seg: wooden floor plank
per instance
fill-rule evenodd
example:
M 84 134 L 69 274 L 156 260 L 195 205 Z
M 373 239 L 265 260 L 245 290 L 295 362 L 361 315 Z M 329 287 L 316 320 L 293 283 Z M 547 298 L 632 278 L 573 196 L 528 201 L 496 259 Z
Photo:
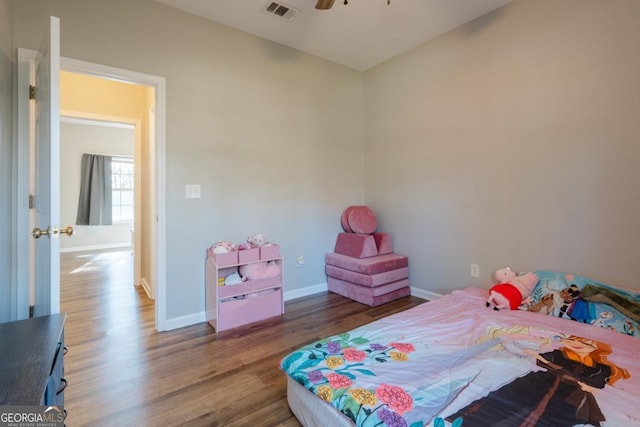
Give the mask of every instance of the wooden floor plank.
M 289 409 L 286 398 L 286 379 L 278 367 L 279 361 L 288 353 L 307 343 L 357 327 L 393 313 L 405 310 L 425 301 L 415 297 L 406 297 L 378 307 L 372 308 L 332 293 L 322 293 L 286 302 L 284 316 L 216 334 L 207 322 L 159 334 L 155 329 L 154 302 L 148 298 L 142 289 L 133 286 L 132 256 L 130 251 L 113 251 L 64 253 L 61 257 L 61 309 L 68 314 L 64 338 L 70 351 L 65 358 L 65 375 L 69 381 L 65 394 L 68 426 L 257 426 L 273 426 L 296 427 L 300 425 Z

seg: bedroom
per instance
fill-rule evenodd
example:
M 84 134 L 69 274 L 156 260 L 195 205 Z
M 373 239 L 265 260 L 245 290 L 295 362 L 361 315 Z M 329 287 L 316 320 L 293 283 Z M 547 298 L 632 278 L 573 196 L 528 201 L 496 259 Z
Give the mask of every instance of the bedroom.
M 640 198 L 636 189 L 640 172 L 637 168 L 640 95 L 637 79 L 640 69 L 638 17 L 640 7 L 636 1 L 517 1 L 362 74 L 149 1 L 125 2 L 20 1 L 2 5 L 14 12 L 13 35 L 3 35 L 3 44 L 36 48 L 39 23 L 51 14 L 61 17 L 63 55 L 167 77 L 167 300 L 167 317 L 195 324 L 203 310 L 203 251 L 213 241 L 223 238 L 238 240 L 260 230 L 279 242 L 290 260 L 286 290 L 300 292 L 324 284 L 323 257 L 333 246 L 340 212 L 349 204 L 366 203 L 377 211 L 383 228 L 394 235 L 396 248 L 410 256 L 412 286 L 418 290 L 443 294 L 467 284 L 485 286 L 494 267 L 508 263 L 524 270 L 543 268 L 569 271 L 637 289 Z M 185 183 L 202 183 L 203 199 L 190 205 L 183 197 Z M 10 280 L 11 245 L 6 240 L 2 245 L 2 278 Z M 3 134 L 3 160 L 8 166 L 12 144 Z M 292 260 L 298 252 L 305 255 L 305 268 L 295 269 Z M 481 279 L 469 278 L 470 263 L 481 265 Z M 11 213 L 6 205 L 0 217 L 9 230 Z M 4 199 L 12 192 L 7 180 L 2 179 Z M 4 92 L 11 84 L 3 77 Z M 119 22 L 117 32 L 109 22 Z
M 636 286 L 639 230 L 637 184 L 638 89 L 634 82 L 639 59 L 633 47 L 638 36 L 633 24 L 638 3 L 620 0 L 606 6 L 598 2 L 515 2 L 362 74 L 150 1 L 115 6 L 101 2 L 14 3 L 14 46 L 36 47 L 40 25 L 51 14 L 62 17 L 62 55 L 167 77 L 167 214 L 166 317 L 181 327 L 202 319 L 204 293 L 202 278 L 204 249 L 218 239 L 240 240 L 257 231 L 279 242 L 288 258 L 287 291 L 304 293 L 304 288 L 314 289 L 325 282 L 322 257 L 333 245 L 340 212 L 350 204 L 368 203 L 380 216 L 381 227 L 393 234 L 397 250 L 417 259 L 410 268 L 413 287 L 441 295 L 463 284 L 483 284 L 491 270 L 507 262 L 521 269 L 550 268 L 576 272 L 626 286 Z M 184 200 L 184 184 L 201 183 L 202 200 Z M 481 265 L 481 279 L 469 278 L 470 263 Z M 305 254 L 305 268 L 294 268 L 295 254 Z M 120 23 L 114 34 L 110 21 Z

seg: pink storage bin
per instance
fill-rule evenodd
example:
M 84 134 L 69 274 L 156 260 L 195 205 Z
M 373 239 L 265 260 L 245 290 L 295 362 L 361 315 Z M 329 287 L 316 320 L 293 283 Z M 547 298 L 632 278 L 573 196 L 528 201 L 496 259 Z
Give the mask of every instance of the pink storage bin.
M 249 281 L 251 291 L 258 291 L 263 289 L 275 287 L 281 285 L 281 276 L 279 275 L 274 277 L 262 279 L 258 279 Z
M 216 327 L 216 332 L 232 328 L 272 317 L 282 315 L 282 289 L 276 289 L 271 291 L 266 291 L 256 294 L 251 294 L 243 299 L 225 301 L 219 303 Z
M 273 288 L 281 285 L 281 276 L 279 275 L 275 277 L 263 279 L 249 280 L 240 284 L 220 286 L 218 289 L 218 298 L 224 298 L 242 295 L 270 288 Z
M 264 246 L 260 247 L 260 260 L 266 260 L 275 259 L 280 257 L 280 249 L 279 245 L 273 244 L 269 246 Z
M 218 288 L 218 298 L 223 298 L 241 295 L 251 292 L 251 286 L 249 281 L 238 284 L 222 286 Z
M 238 263 L 241 264 L 258 261 L 260 260 L 260 247 L 251 247 L 250 249 L 238 250 Z
M 216 263 L 218 267 L 222 267 L 236 265 L 238 264 L 238 251 L 231 251 L 227 253 L 217 254 L 210 251 L 210 256 L 212 256 Z

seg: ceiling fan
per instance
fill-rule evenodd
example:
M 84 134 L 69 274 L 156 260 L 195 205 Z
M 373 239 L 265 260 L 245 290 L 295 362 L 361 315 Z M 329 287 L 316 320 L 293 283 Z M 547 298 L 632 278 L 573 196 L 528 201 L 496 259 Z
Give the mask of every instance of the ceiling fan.
M 315 8 L 321 10 L 326 10 L 330 9 L 333 5 L 335 1 L 336 0 L 318 0 L 316 4 Z M 344 0 L 344 4 L 346 5 L 348 4 L 348 0 Z M 390 4 L 390 0 L 387 0 L 387 4 Z
M 318 0 L 316 5 L 315 8 L 321 10 L 326 10 L 331 8 L 332 7 L 335 0 Z

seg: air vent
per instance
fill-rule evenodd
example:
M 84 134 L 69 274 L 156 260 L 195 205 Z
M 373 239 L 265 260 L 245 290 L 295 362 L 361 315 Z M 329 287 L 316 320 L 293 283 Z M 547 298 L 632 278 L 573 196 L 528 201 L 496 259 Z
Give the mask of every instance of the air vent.
M 297 15 L 300 11 L 287 5 L 277 2 L 269 1 L 264 7 L 261 11 L 288 21 L 293 21 Z

